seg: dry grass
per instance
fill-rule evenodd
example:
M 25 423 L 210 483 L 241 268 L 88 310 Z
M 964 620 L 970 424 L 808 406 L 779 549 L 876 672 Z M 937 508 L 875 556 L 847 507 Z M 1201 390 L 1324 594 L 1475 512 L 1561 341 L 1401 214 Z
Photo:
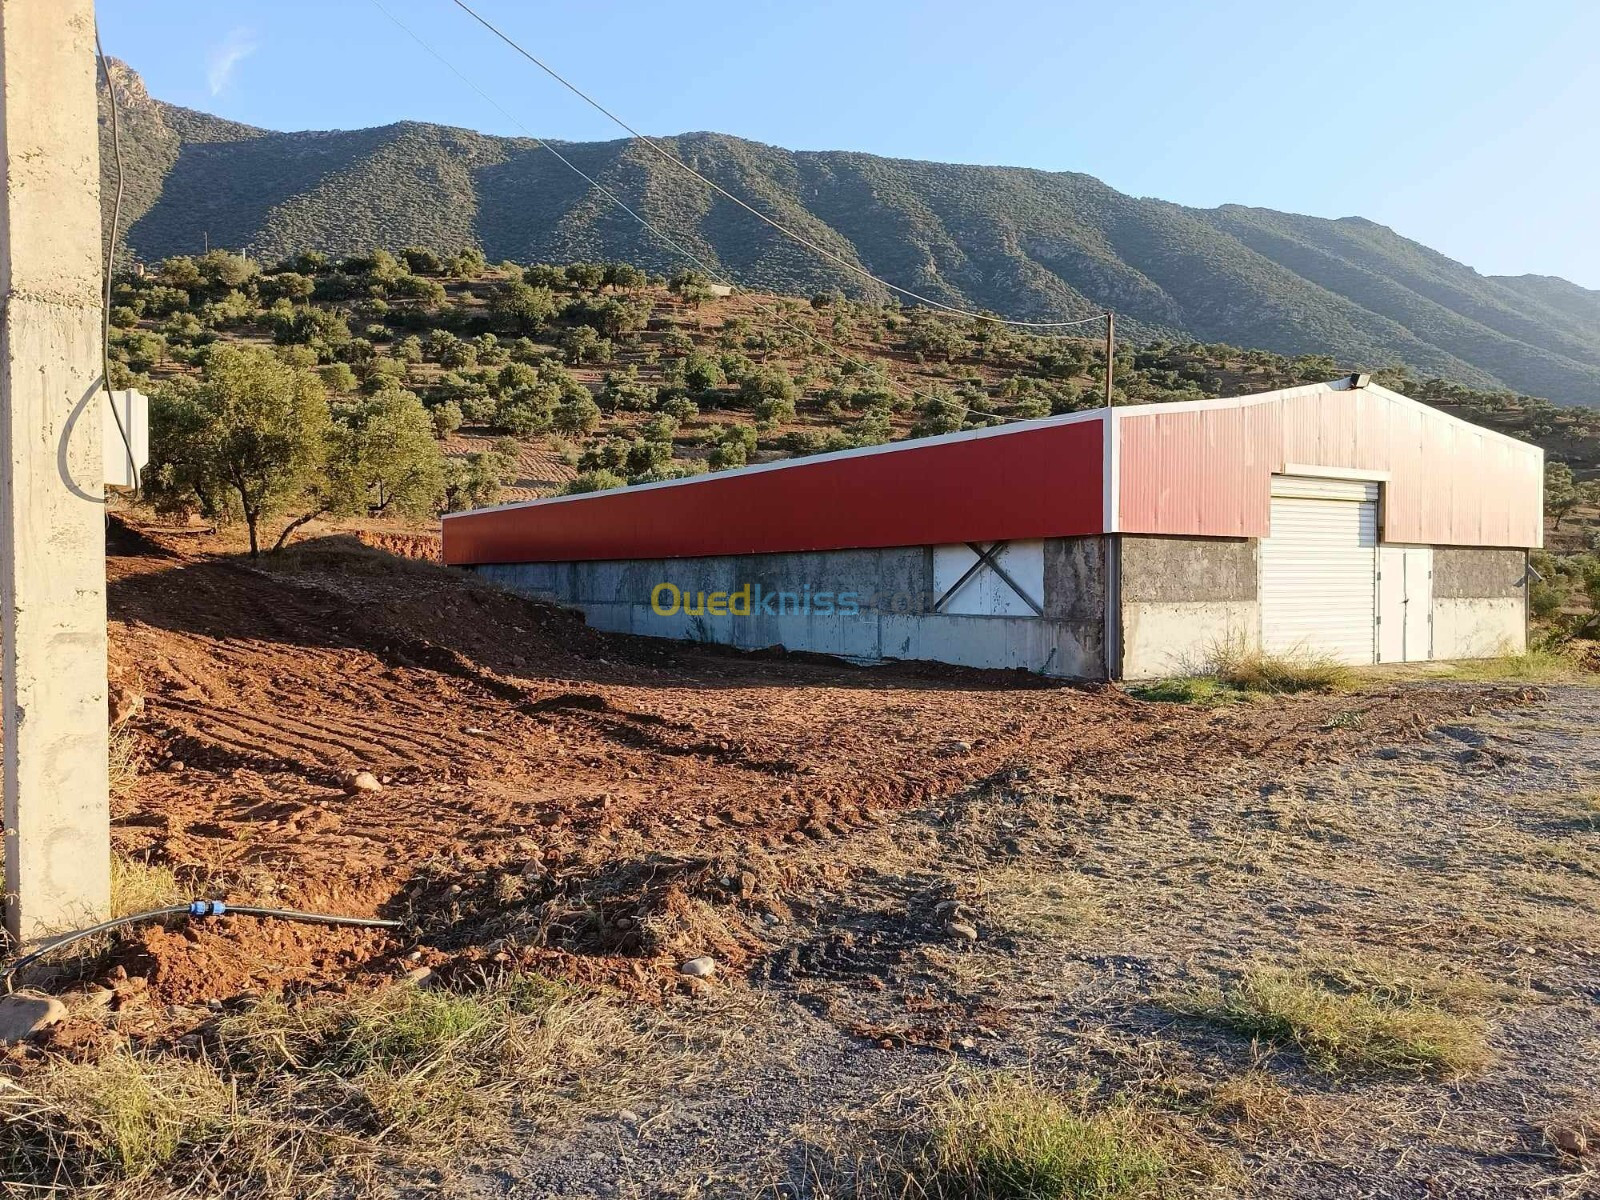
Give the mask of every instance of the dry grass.
M 1013 864 L 983 873 L 977 880 L 978 899 L 991 922 L 1009 931 L 1037 937 L 1060 937 L 1082 932 L 1096 924 L 1103 914 L 1102 902 L 1091 890 L 1085 877 Z
M 1489 1057 L 1483 1019 L 1472 1011 L 1490 992 L 1486 982 L 1468 978 L 1460 982 L 1442 973 L 1395 974 L 1359 960 L 1342 966 L 1304 965 L 1295 968 L 1259 967 L 1228 985 L 1205 987 L 1168 1000 L 1169 1007 L 1276 1045 L 1296 1047 L 1313 1069 L 1327 1073 L 1379 1073 L 1456 1077 L 1483 1068 Z
M 108 783 L 111 796 L 118 797 L 126 794 L 132 787 L 137 777 L 137 748 L 132 729 L 126 724 L 110 728 L 108 739 Z
M 294 1005 L 275 998 L 220 1022 L 201 1057 L 119 1049 L 92 1063 L 55 1061 L 14 1083 L 0 1084 L 0 1167 L 16 1185 L 79 1194 L 91 1188 L 113 1197 L 257 1197 L 310 1193 L 334 1184 L 356 1186 L 376 1164 L 431 1159 L 470 1142 L 482 1146 L 503 1141 L 513 1117 L 544 1127 L 562 1125 L 625 1102 L 659 1078 L 673 1050 L 661 1024 L 599 998 L 573 994 L 532 976 L 510 976 L 471 991 L 425 990 L 407 983 L 344 998 L 316 998 Z
M 1519 654 L 1506 654 L 1488 658 L 1458 661 L 1449 664 L 1449 678 L 1479 682 L 1573 682 L 1594 676 L 1585 673 L 1577 659 L 1559 649 L 1536 647 Z
M 1588 791 L 1568 798 L 1568 806 L 1571 811 L 1574 825 L 1581 829 L 1593 832 L 1600 832 L 1600 792 Z
M 78 1194 L 78 1189 L 107 1185 L 114 1194 L 157 1195 L 163 1190 L 157 1182 L 185 1159 L 217 1157 L 225 1146 L 240 1151 L 252 1140 L 240 1125 L 230 1084 L 205 1061 L 136 1053 L 124 1047 L 92 1063 L 59 1060 L 21 1084 L 0 1078 L 0 1113 L 7 1133 L 0 1140 L 0 1176 L 16 1186 Z
M 1277 654 L 1267 652 L 1239 638 L 1213 644 L 1199 662 L 1187 665 L 1184 674 L 1129 689 L 1139 699 L 1206 706 L 1262 697 L 1305 692 L 1325 693 L 1351 690 L 1360 682 L 1357 670 L 1332 658 L 1306 649 Z
M 1216 678 L 1221 684 L 1240 692 L 1271 695 L 1304 692 L 1331 692 L 1348 690 L 1356 685 L 1358 675 L 1353 668 L 1330 657 L 1307 650 L 1275 654 L 1235 642 L 1214 646 L 1202 674 Z
M 189 893 L 182 887 L 176 874 L 171 868 L 144 862 L 114 853 L 111 862 L 111 910 L 113 916 L 124 916 L 182 903 L 189 899 Z

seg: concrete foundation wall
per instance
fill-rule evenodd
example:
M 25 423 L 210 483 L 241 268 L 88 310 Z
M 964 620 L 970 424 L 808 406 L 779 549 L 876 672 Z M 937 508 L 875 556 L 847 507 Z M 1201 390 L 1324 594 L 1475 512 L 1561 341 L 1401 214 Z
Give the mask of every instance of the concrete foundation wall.
M 486 565 L 472 568 L 483 577 L 513 591 L 580 609 L 592 626 L 610 632 L 717 643 L 753 650 L 779 645 L 791 650 L 831 654 L 859 661 L 894 659 L 937 661 L 982 668 L 1017 668 L 1070 678 L 1104 678 L 1106 542 L 1097 538 L 1051 540 L 1045 544 L 1044 617 L 968 616 L 934 612 L 932 547 L 918 547 L 679 559 Z M 700 594 L 749 592 L 750 613 L 726 612 L 720 603 L 703 612 L 662 612 L 652 605 L 652 593 L 668 583 L 698 611 Z
M 1441 660 L 1488 657 L 1506 653 L 1522 653 L 1526 648 L 1526 555 L 1523 550 L 1462 547 L 1436 547 L 1434 551 L 1434 599 L 1433 658 Z
M 1479 599 L 1435 598 L 1434 610 L 1433 659 L 1441 660 L 1494 657 L 1501 654 L 1518 654 L 1526 650 L 1526 626 L 1523 600 L 1515 598 L 1483 598 Z
M 1519 549 L 1495 549 L 1441 546 L 1434 549 L 1433 586 L 1435 597 L 1454 598 L 1520 598 L 1524 593 L 1526 569 L 1526 552 Z
M 1139 680 L 1198 670 L 1218 644 L 1257 644 L 1260 633 L 1257 542 L 1249 539 L 1190 538 L 1124 535 L 1117 540 L 1120 566 L 1121 618 L 1121 678 Z
M 937 661 L 983 668 L 1016 668 L 1071 678 L 1106 678 L 1107 578 L 1119 579 L 1120 651 L 1111 675 L 1136 681 L 1199 670 L 1219 644 L 1256 646 L 1261 634 L 1258 545 L 1255 540 L 1122 535 L 1045 541 L 1043 617 L 954 615 L 936 612 L 932 547 L 653 560 L 493 565 L 473 569 L 510 590 L 579 608 L 593 626 L 605 631 L 760 649 L 776 645 L 863 661 L 894 659 Z M 1524 554 L 1520 550 L 1440 547 L 1435 549 L 1433 658 L 1482 657 L 1525 649 Z M 658 612 L 652 605 L 652 591 L 665 582 L 689 598 L 749 590 L 752 611 Z

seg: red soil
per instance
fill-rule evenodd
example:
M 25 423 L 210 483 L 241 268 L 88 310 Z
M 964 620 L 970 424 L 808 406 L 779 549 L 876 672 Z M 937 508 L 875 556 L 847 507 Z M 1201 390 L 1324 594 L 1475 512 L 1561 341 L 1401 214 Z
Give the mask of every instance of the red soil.
M 118 806 L 115 839 L 127 853 L 179 866 L 200 893 L 361 915 L 425 910 L 424 960 L 443 958 L 428 942 L 490 953 L 469 925 L 488 908 L 451 898 L 496 871 L 544 874 L 650 860 L 651 854 L 758 855 L 775 862 L 902 808 L 941 798 L 1024 763 L 1142 791 L 1156 779 L 1178 787 L 1226 756 L 1299 762 L 1416 731 L 1465 709 L 1472 695 L 1418 689 L 1215 711 L 1142 703 L 1113 688 L 1076 688 L 1025 676 L 910 665 L 863 668 L 790 656 L 744 656 L 596 633 L 566 612 L 507 594 L 425 561 L 428 539 L 400 538 L 391 554 L 342 535 L 315 540 L 259 567 L 212 552 L 207 540 L 147 526 L 117 525 L 109 552 L 113 677 L 143 692 L 147 704 L 134 723 L 143 770 Z M 417 943 L 402 937 L 235 919 L 180 931 L 149 930 L 126 965 L 164 999 L 185 1001 L 343 979 Z M 649 945 L 617 943 L 565 958 L 567 974 L 639 983 L 671 973 Z M 359 767 L 381 777 L 382 792 L 347 794 L 342 780 Z M 1365 711 L 1358 730 L 1326 718 L 1351 706 Z

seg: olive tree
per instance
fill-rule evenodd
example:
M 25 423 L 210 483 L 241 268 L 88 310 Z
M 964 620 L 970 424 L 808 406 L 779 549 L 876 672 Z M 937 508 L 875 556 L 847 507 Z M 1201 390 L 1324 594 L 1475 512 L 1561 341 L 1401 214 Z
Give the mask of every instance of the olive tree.
M 317 488 L 327 461 L 332 420 L 324 386 L 313 372 L 286 364 L 264 349 L 219 346 L 209 354 L 201 380 L 177 379 L 151 397 L 151 469 L 145 472 L 156 500 L 180 504 L 195 498 L 205 513 L 219 519 L 240 514 L 247 525 L 251 558 L 259 556 L 261 524 L 282 513 L 301 510 Z

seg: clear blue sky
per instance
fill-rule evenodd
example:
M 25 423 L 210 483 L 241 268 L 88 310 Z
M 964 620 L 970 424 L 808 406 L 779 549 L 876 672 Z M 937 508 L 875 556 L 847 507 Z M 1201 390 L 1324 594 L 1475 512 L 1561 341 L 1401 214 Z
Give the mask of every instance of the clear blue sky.
M 649 0 L 473 0 L 479 9 L 648 134 L 710 129 L 797 149 L 851 149 L 896 156 L 1089 172 L 1123 191 L 1202 206 L 1234 202 L 1326 216 L 1363 215 L 1491 274 L 1555 274 L 1600 289 L 1600 4 L 1592 0 L 1351 0 L 1311 5 L 1290 0 L 1130 1 L 912 0 Z M 353 128 L 413 118 L 508 134 L 518 130 L 363 0 L 98 0 L 106 50 L 140 70 L 156 97 L 272 129 Z M 582 141 L 621 133 L 494 40 L 447 0 L 382 1 L 538 134 Z

